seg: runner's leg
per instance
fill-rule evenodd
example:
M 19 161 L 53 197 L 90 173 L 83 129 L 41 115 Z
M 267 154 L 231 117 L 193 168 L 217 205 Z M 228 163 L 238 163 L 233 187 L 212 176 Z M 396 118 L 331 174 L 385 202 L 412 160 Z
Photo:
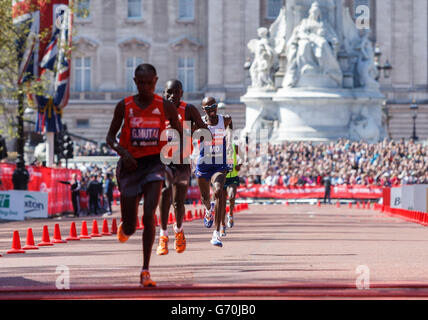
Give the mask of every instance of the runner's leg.
M 167 230 L 168 221 L 168 217 L 172 199 L 172 186 L 167 180 L 168 178 L 166 177 L 161 193 L 161 195 L 159 205 L 160 214 L 161 228 L 163 230 Z
M 199 187 L 201 196 L 201 201 L 207 210 L 210 210 L 211 208 L 210 197 L 210 182 L 204 178 L 197 178 L 197 183 Z
M 233 183 L 229 186 L 228 187 L 227 192 L 229 197 L 230 211 L 230 216 L 234 217 L 233 216 L 234 209 L 235 203 L 235 201 L 237 189 L 237 185 L 234 183 Z
M 179 230 L 182 226 L 183 219 L 185 214 L 185 200 L 187 195 L 188 185 L 186 184 L 182 184 L 178 183 L 173 185 L 173 204 L 177 223 L 177 227 Z
M 140 195 L 133 197 L 126 197 L 122 195 L 120 197 L 120 202 L 122 221 L 122 229 L 125 234 L 129 236 L 135 232 L 136 228 L 136 222 L 137 220 L 139 203 L 142 195 Z
M 221 213 L 222 219 L 221 223 L 224 228 L 226 226 L 226 222 L 225 219 L 226 215 L 227 197 L 227 191 L 225 190 L 223 190 L 222 193 L 220 207 L 222 211 Z
M 155 238 L 156 227 L 154 223 L 154 215 L 159 202 L 163 181 L 154 181 L 146 184 L 143 189 L 144 199 L 144 207 L 143 222 L 144 226 L 143 237 L 143 269 L 148 271 L 150 261 L 151 253 L 153 245 Z
M 216 230 L 220 232 L 220 229 L 221 223 L 223 219 L 222 215 L 223 211 L 221 208 L 221 204 L 223 200 L 223 190 L 226 176 L 226 172 L 216 172 L 212 177 L 211 179 L 213 187 L 214 198 L 215 202 L 215 220 Z

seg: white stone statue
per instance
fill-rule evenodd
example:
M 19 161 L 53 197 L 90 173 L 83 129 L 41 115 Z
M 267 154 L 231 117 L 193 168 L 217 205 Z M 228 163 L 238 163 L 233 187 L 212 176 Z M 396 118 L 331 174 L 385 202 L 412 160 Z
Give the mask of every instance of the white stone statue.
M 349 127 L 350 139 L 357 141 L 363 140 L 370 143 L 374 143 L 379 141 L 381 137 L 381 131 L 374 118 L 372 114 L 371 116 L 368 109 L 369 108 L 363 107 L 360 113 L 355 113 L 351 115 L 351 122 Z
M 360 85 L 365 88 L 378 89 L 380 88 L 380 86 L 376 79 L 378 71 L 375 64 L 374 57 L 374 51 L 371 43 L 369 39 L 369 32 L 364 32 L 361 38 L 359 48 L 360 53 L 357 64 L 357 72 Z
M 277 18 L 272 24 L 269 29 L 270 38 L 270 42 L 272 45 L 276 54 L 278 55 L 282 53 L 285 49 L 286 43 L 286 33 L 287 29 L 286 22 L 286 9 L 284 5 L 280 11 Z
M 337 53 L 339 49 L 339 42 L 338 37 L 334 29 L 328 23 L 321 18 L 321 10 L 317 1 L 312 4 L 309 13 L 309 17 L 301 21 L 295 28 L 286 46 L 288 63 L 285 78 L 284 76 L 283 87 L 311 86 L 320 87 L 342 87 L 342 72 L 337 59 Z
M 254 59 L 252 63 L 250 68 L 250 72 L 252 83 L 252 88 L 261 89 L 274 89 L 273 79 L 271 70 L 273 65 L 275 61 L 275 54 L 274 50 L 270 44 L 268 36 L 268 29 L 263 27 L 262 27 L 257 30 L 258 35 L 260 39 L 253 39 L 249 41 L 248 46 L 249 50 L 254 54 Z

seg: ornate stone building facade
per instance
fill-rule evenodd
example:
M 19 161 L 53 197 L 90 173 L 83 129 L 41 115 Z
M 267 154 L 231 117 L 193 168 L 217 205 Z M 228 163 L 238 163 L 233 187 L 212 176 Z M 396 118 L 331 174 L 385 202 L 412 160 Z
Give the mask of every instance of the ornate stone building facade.
M 239 101 L 250 82 L 248 70 L 244 68 L 244 63 L 252 58 L 251 53 L 247 48 L 247 42 L 257 37 L 257 29 L 261 26 L 269 27 L 275 19 L 284 0 L 86 0 L 81 3 L 89 9 L 89 16 L 75 17 L 73 41 L 76 49 L 73 53 L 72 68 L 72 90 L 69 104 L 64 111 L 64 120 L 71 132 L 99 142 L 104 142 L 115 105 L 121 99 L 136 92 L 132 82 L 133 71 L 140 62 L 149 62 L 157 67 L 159 78 L 157 92 L 161 92 L 166 81 L 171 78 L 179 78 L 185 85 L 185 100 L 198 106 L 205 95 L 212 95 L 226 103 L 226 112 L 233 116 L 235 127 L 242 128 L 245 124 L 245 106 Z M 418 137 L 428 139 L 428 5 L 426 0 L 344 0 L 344 5 L 348 6 L 353 17 L 358 15 L 358 5 L 366 5 L 369 9 L 371 39 L 382 51 L 381 64 L 388 58 L 393 67 L 391 78 L 380 77 L 381 90 L 387 98 L 390 135 L 395 138 L 411 137 L 412 125 L 409 106 L 414 98 L 419 105 L 419 111 L 417 121 Z

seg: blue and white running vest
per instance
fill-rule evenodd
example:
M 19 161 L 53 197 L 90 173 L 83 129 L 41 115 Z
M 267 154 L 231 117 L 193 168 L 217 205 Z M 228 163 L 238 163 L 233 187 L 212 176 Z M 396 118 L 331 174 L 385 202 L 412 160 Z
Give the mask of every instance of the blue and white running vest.
M 224 123 L 224 118 L 222 115 L 218 115 L 218 122 L 216 126 L 207 125 L 213 137 L 212 141 L 204 141 L 200 143 L 200 153 L 197 162 L 196 170 L 201 172 L 214 171 L 223 171 L 228 169 L 226 158 L 226 129 Z M 207 122 L 204 118 L 204 122 L 207 123 Z

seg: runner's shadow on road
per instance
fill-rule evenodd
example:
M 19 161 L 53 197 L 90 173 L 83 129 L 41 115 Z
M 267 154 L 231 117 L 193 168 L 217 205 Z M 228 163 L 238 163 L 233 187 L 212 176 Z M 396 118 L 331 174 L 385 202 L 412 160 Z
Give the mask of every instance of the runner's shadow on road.
M 9 288 L 24 287 L 37 287 L 44 284 L 45 283 L 41 282 L 25 278 L 26 277 L 0 277 L 0 288 L 5 289 Z

